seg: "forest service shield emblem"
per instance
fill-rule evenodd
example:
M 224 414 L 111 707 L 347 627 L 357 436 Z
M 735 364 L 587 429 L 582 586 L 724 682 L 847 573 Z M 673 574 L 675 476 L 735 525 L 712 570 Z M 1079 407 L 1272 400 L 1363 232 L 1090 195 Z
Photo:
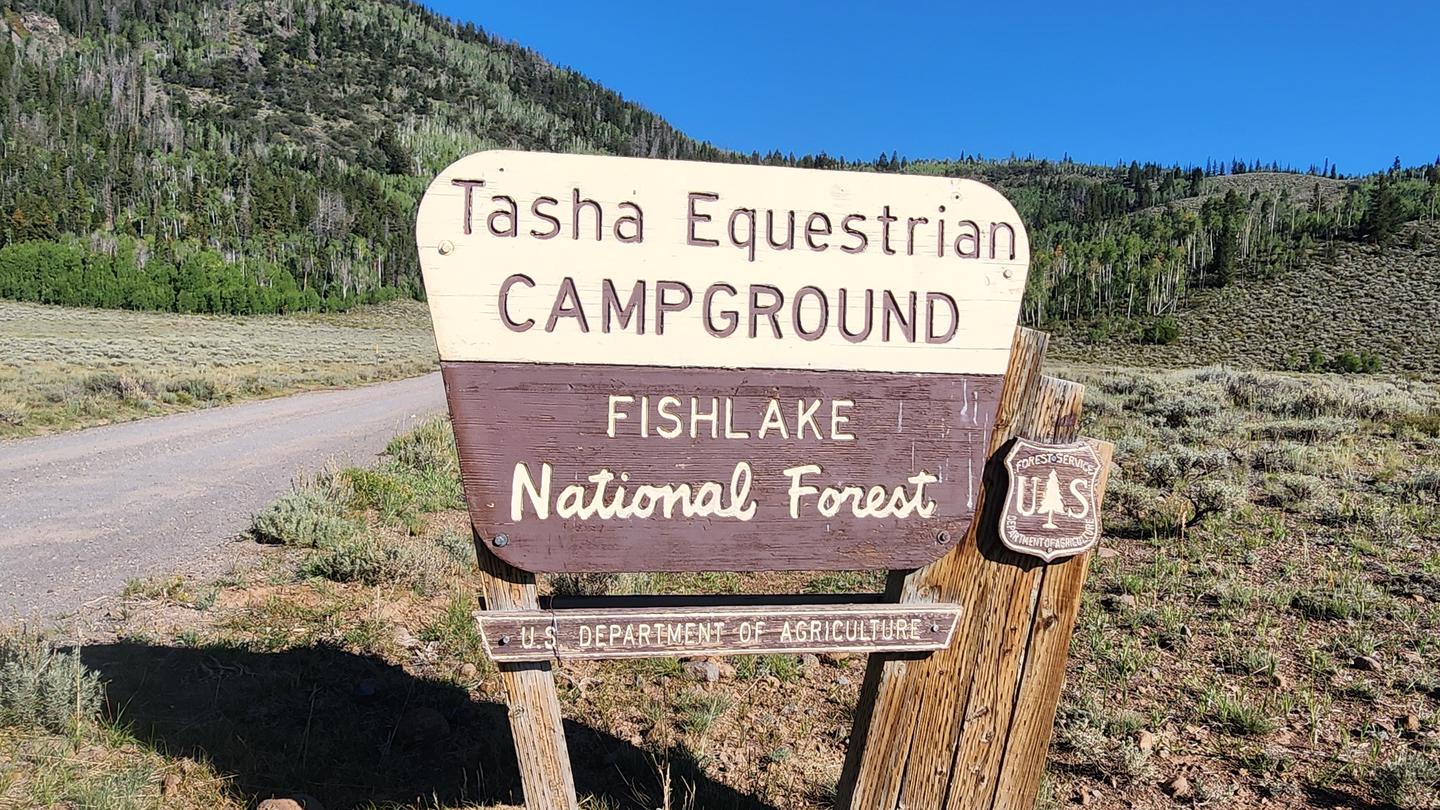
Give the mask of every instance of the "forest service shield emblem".
M 1000 537 L 1005 546 L 1017 552 L 1037 556 L 1048 562 L 1082 553 L 1092 548 L 1099 539 L 1100 525 L 1095 496 L 1101 471 L 1099 457 L 1092 446 L 1084 442 L 1065 444 L 1046 444 L 1018 438 L 1004 458 L 1009 481 L 1000 527 Z

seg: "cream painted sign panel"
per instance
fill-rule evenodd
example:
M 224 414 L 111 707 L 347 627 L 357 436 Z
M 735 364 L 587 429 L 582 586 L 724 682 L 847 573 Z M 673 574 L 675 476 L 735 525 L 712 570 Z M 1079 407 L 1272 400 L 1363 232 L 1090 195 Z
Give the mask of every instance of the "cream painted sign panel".
M 442 360 L 997 374 L 1004 372 L 1029 264 L 1029 242 L 1013 206 L 995 190 L 971 180 L 618 158 L 493 151 L 464 157 L 439 174 L 422 200 L 417 227 L 419 254 Z
M 1025 283 L 1030 245 L 1014 209 L 997 191 L 970 180 L 600 157 L 486 151 L 457 161 L 433 181 L 420 206 L 416 239 L 437 338 L 472 523 L 497 556 L 526 571 L 614 571 L 896 569 L 921 566 L 951 549 L 971 523 Z

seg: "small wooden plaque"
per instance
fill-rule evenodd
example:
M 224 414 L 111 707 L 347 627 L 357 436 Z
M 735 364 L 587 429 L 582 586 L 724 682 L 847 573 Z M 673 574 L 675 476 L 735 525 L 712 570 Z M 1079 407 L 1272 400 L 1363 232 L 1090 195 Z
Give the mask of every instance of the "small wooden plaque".
M 589 610 L 481 611 L 475 614 L 487 652 L 495 662 L 629 658 L 663 656 L 714 656 L 783 653 L 932 651 L 948 646 L 962 609 L 960 605 L 841 604 L 686 608 L 620 608 Z
M 1100 535 L 1099 513 L 1096 494 L 1101 473 L 1100 461 L 1093 446 L 1083 441 L 1063 444 L 1045 444 L 1018 437 L 1004 459 L 1009 481 L 1000 530 L 1001 542 L 1016 552 L 1038 556 L 1048 562 L 1085 552 L 1095 545 Z

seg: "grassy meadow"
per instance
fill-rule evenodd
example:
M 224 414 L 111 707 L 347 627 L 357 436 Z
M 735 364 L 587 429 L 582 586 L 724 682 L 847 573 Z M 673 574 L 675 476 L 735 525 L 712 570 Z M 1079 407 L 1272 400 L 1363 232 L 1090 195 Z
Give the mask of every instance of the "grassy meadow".
M 436 365 L 434 343 L 426 305 L 405 299 L 336 314 L 236 317 L 68 308 L 0 300 L 0 439 L 34 435 L 325 387 L 348 386 L 423 373 Z
M 1117 443 L 1117 465 L 1105 506 L 1106 534 L 1087 584 L 1042 797 L 1043 807 L 1440 807 L 1440 386 L 1393 377 L 1236 372 L 1219 367 L 1179 371 L 1059 369 L 1087 385 L 1085 432 Z M 297 486 L 254 519 L 257 554 L 222 581 L 138 580 L 73 640 L 85 641 L 76 659 L 53 658 L 54 719 L 14 711 L 13 687 L 0 686 L 0 806 L 237 807 L 272 796 L 304 794 L 331 806 L 491 807 L 519 801 L 502 690 L 468 616 L 475 606 L 474 566 L 448 425 L 442 420 L 396 440 L 376 467 L 327 470 Z M 676 659 L 572 663 L 556 670 L 586 808 L 824 808 L 833 794 L 864 669 L 861 656 L 727 658 L 712 682 L 701 667 Z M 754 575 L 720 574 L 551 577 L 541 586 L 555 592 L 827 592 L 875 590 L 878 574 L 834 573 Z M 26 677 L 25 656 L 7 652 L 6 678 Z

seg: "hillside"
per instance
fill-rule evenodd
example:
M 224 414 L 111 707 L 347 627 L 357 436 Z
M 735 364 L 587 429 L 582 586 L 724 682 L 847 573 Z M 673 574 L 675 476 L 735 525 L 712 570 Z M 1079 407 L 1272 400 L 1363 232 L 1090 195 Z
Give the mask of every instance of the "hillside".
M 428 178 L 463 153 L 493 147 L 709 159 L 719 153 L 678 133 L 663 120 L 575 73 L 546 63 L 531 51 L 397 0 L 279 0 L 239 3 L 174 0 L 0 0 L 0 246 L 30 241 L 36 248 L 0 263 L 0 296 L 63 304 L 235 313 L 340 307 L 386 295 L 386 287 L 418 295 L 412 234 L 414 208 Z
M 1204 178 L 1199 185 L 1197 194 L 1178 198 L 1166 205 L 1198 212 L 1205 202 L 1214 198 L 1222 198 L 1231 191 L 1248 200 L 1252 195 L 1301 201 L 1316 208 L 1333 209 L 1344 204 L 1348 189 L 1354 181 L 1293 172 L 1253 171 L 1239 174 L 1219 175 Z M 1163 212 L 1165 205 L 1157 205 L 1144 210 L 1144 214 L 1158 214 Z
M 458 25 L 409 0 L 270 0 L 242 4 L 207 0 L 0 0 L 0 298 L 77 306 L 240 314 L 336 309 L 398 296 L 422 297 L 412 239 L 414 209 L 428 179 L 459 155 L 491 147 L 974 177 L 997 186 L 1013 200 L 1031 231 L 1034 261 L 1022 316 L 1028 324 L 1062 331 L 1072 322 L 1122 339 L 1216 296 L 1214 290 L 1290 276 L 1360 244 L 1390 244 L 1406 221 L 1433 222 L 1440 211 L 1440 163 L 1346 178 L 1329 166 L 1302 173 L 1256 161 L 1192 166 L 1129 163 L 1112 166 L 973 155 L 915 161 L 893 153 L 859 161 L 828 155 L 736 154 L 696 141 L 619 94 L 472 25 Z
M 1069 361 L 1107 365 L 1187 367 L 1214 364 L 1260 368 L 1323 370 L 1341 356 L 1373 357 L 1379 370 L 1435 376 L 1440 370 L 1440 340 L 1436 339 L 1435 324 L 1440 323 L 1440 227 L 1433 222 L 1408 226 L 1394 246 L 1384 249 L 1362 244 L 1343 244 L 1332 259 L 1323 256 L 1270 277 L 1243 280 L 1224 288 L 1200 291 L 1176 317 L 1178 336 L 1169 345 L 1148 345 L 1128 337 L 1080 325 L 1061 325 L 1056 330 L 1055 355 Z

